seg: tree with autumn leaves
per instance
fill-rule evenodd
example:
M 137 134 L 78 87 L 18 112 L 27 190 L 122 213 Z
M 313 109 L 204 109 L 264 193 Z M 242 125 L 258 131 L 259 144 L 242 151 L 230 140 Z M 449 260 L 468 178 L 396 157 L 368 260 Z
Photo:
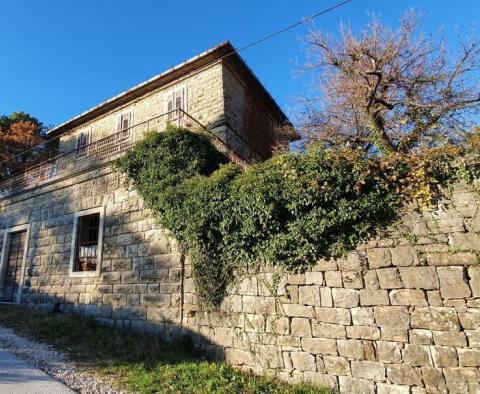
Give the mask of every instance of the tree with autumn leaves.
M 49 147 L 46 143 L 46 128 L 38 119 L 24 112 L 13 112 L 12 114 L 0 116 L 0 178 L 8 177 L 21 170 L 36 163 L 41 160 L 45 159 L 48 154 Z
M 436 38 L 422 34 L 420 20 L 413 12 L 409 12 L 401 19 L 399 28 L 395 30 L 375 19 L 363 30 L 358 33 L 343 25 L 337 38 L 320 31 L 312 31 L 306 39 L 310 60 L 306 68 L 314 74 L 314 87 L 321 95 L 309 99 L 302 126 L 306 139 L 320 141 L 327 146 L 348 146 L 384 156 L 395 154 L 409 154 L 426 147 L 436 147 L 460 141 L 477 123 L 480 112 L 480 39 L 460 40 L 455 52 L 449 52 L 442 35 Z

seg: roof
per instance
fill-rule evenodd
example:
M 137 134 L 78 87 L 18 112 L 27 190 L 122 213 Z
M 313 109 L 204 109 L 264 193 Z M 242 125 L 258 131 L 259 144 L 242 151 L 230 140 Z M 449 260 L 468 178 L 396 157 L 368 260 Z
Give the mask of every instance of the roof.
M 107 100 L 82 113 L 51 129 L 48 133 L 48 137 L 54 137 L 81 125 L 130 101 L 169 83 L 195 70 L 199 69 L 219 60 L 223 60 L 227 63 L 235 65 L 237 70 L 240 70 L 251 82 L 257 86 L 266 103 L 280 118 L 284 123 L 291 124 L 289 120 L 282 110 L 267 90 L 254 74 L 229 41 L 226 41 L 180 64 Z

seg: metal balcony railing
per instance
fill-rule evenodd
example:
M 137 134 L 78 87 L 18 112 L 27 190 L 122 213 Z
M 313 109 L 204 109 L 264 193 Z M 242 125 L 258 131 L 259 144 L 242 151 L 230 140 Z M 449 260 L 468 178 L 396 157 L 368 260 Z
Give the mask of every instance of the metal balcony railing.
M 53 158 L 31 167 L 15 175 L 0 182 L 0 198 L 6 197 L 15 193 L 31 189 L 50 181 L 58 180 L 67 176 L 71 176 L 90 168 L 116 159 L 133 146 L 148 130 L 163 130 L 168 123 L 187 128 L 196 131 L 205 131 L 209 132 L 207 128 L 183 110 L 177 109 L 154 117 L 108 136 L 59 155 Z M 215 141 L 230 157 L 234 161 L 240 164 L 244 164 L 243 160 L 230 149 L 219 137 L 214 135 Z

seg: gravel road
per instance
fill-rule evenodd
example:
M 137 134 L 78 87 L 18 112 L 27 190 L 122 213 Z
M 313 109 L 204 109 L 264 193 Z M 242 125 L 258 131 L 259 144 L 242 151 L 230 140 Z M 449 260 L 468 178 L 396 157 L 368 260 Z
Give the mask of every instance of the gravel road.
M 55 351 L 50 347 L 20 336 L 16 335 L 11 329 L 0 327 L 0 393 L 17 393 L 17 392 L 5 391 L 5 386 L 2 388 L 2 383 L 9 380 L 14 383 L 7 373 L 3 373 L 2 356 L 8 361 L 9 357 L 18 367 L 17 373 L 24 374 L 24 379 L 29 374 L 36 374 L 36 379 L 40 379 L 34 391 L 17 391 L 20 393 L 27 392 L 30 394 L 47 392 L 42 390 L 43 384 L 48 380 L 48 375 L 56 380 L 52 381 L 65 391 L 48 390 L 49 394 L 66 393 L 70 393 L 75 392 L 83 394 L 125 394 L 120 391 L 116 391 L 109 387 L 108 383 L 82 370 L 69 361 L 65 355 Z M 28 365 L 33 366 L 29 372 Z M 12 365 L 14 371 L 16 366 Z M 69 386 L 70 390 L 64 386 Z

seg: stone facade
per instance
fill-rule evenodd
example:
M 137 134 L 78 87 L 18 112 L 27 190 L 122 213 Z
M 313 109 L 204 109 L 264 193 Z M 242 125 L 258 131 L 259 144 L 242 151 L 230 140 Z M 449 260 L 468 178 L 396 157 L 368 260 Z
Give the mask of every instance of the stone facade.
M 155 332 L 167 338 L 184 334 L 193 336 L 197 344 L 212 354 L 242 368 L 275 374 L 287 381 L 308 381 L 334 387 L 345 393 L 480 393 L 480 216 L 478 197 L 462 185 L 457 185 L 450 200 L 441 201 L 437 210 L 420 214 L 413 206 L 407 210 L 400 225 L 389 237 L 372 240 L 342 259 L 321 262 L 304 274 L 286 274 L 270 268 L 237 282 L 217 312 L 204 312 L 199 306 L 191 274 L 191 263 L 174 238 L 161 228 L 134 189 L 125 186 L 121 175 L 112 171 L 107 163 L 102 164 L 0 199 L 0 246 L 4 266 L 9 230 L 28 227 L 28 246 L 23 263 L 20 302 L 39 309 L 78 313 L 118 327 Z M 178 84 L 186 85 L 189 93 L 188 112 L 224 136 L 236 152 L 251 153 L 249 144 L 255 144 L 263 157 L 271 151 L 273 140 L 272 129 L 280 120 L 258 91 L 251 91 L 252 80 L 241 78 L 230 65 L 218 62 L 185 74 L 168 85 L 151 91 L 71 128 L 61 139 L 61 149 L 65 152 L 74 147 L 76 133 L 88 127 L 94 140 L 114 132 L 116 117 L 126 109 L 133 109 L 134 124 L 142 123 L 162 111 L 166 92 Z M 71 261 L 75 218 L 78 213 L 101 208 L 104 213 L 102 256 L 98 271 L 88 275 L 71 275 Z M 266 132 L 255 137 L 256 125 Z M 5 273 L 0 270 L 0 287 Z
M 476 197 L 465 186 L 457 185 L 451 201 L 442 201 L 438 210 L 421 214 L 412 207 L 403 217 L 401 224 L 389 237 L 368 242 L 344 258 L 333 261 L 321 261 L 310 271 L 300 274 L 284 274 L 269 270 L 245 279 L 232 290 L 218 312 L 204 313 L 196 307 L 195 292 L 190 279 L 186 277 L 184 291 L 185 326 L 194 331 L 199 332 L 211 342 L 223 345 L 227 362 L 257 371 L 275 371 L 281 378 L 291 381 L 307 381 L 328 385 L 346 393 L 480 393 L 480 307 L 479 288 L 480 214 Z
M 50 309 L 56 304 L 61 311 L 79 313 L 119 327 L 153 331 L 166 337 L 181 334 L 193 335 L 199 346 L 235 365 L 258 372 L 273 372 L 287 381 L 304 380 L 336 387 L 342 392 L 415 393 L 480 392 L 480 269 L 477 261 L 480 248 L 480 216 L 473 194 L 460 186 L 456 188 L 452 202 L 444 202 L 437 211 L 420 214 L 413 210 L 404 216 L 399 236 L 375 240 L 363 245 L 343 259 L 319 262 L 313 269 L 303 274 L 284 274 L 270 269 L 245 279 L 233 287 L 218 312 L 204 312 L 198 307 L 189 261 L 173 238 L 158 226 L 136 191 L 123 186 L 121 176 L 104 167 L 0 202 L 0 229 L 30 223 L 30 242 L 27 257 L 22 302 L 43 309 Z M 68 269 L 74 212 L 100 206 L 106 206 L 103 260 L 99 277 L 71 278 Z

